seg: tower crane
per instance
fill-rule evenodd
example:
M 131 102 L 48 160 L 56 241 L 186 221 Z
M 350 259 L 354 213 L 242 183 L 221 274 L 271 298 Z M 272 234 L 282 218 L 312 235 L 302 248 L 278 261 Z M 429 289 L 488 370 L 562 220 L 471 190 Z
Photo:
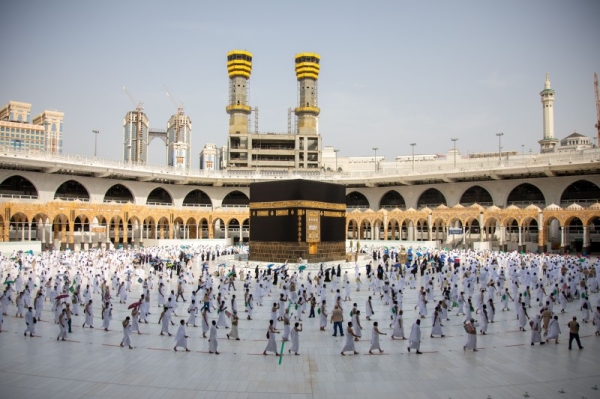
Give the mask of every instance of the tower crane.
M 598 143 L 600 146 L 600 98 L 598 84 L 598 77 L 596 71 L 594 75 L 595 99 L 596 103 L 597 118 L 597 122 L 595 126 L 597 129 L 597 133 Z
M 177 109 L 177 113 L 179 114 L 183 113 L 183 109 L 184 109 L 183 103 L 179 103 L 179 105 L 177 102 L 169 91 L 165 84 L 163 87 L 164 87 L 167 97 L 169 97 Z
M 128 97 L 132 103 L 135 108 L 137 112 L 139 112 L 143 111 L 144 107 L 142 102 L 139 102 L 135 101 L 131 94 L 129 92 L 123 84 L 122 86 L 122 92 L 124 92 Z

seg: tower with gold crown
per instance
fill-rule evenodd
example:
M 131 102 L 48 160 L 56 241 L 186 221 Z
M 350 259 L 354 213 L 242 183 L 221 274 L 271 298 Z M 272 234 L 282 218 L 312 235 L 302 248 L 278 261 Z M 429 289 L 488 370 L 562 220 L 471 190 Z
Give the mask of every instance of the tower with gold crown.
M 249 143 L 248 132 L 248 124 L 249 116 L 252 110 L 248 103 L 248 98 L 249 80 L 252 68 L 252 53 L 244 50 L 234 50 L 227 53 L 227 67 L 229 78 L 229 97 L 226 112 L 230 115 L 229 126 L 229 138 L 228 147 L 229 153 L 228 160 L 229 164 L 239 167 L 248 167 L 248 147 Z
M 318 78 L 320 70 L 320 55 L 313 53 L 300 53 L 295 55 L 295 70 L 298 83 L 298 105 L 295 109 L 295 114 L 297 118 L 297 133 L 301 135 L 318 135 L 318 117 L 320 113 L 318 106 Z

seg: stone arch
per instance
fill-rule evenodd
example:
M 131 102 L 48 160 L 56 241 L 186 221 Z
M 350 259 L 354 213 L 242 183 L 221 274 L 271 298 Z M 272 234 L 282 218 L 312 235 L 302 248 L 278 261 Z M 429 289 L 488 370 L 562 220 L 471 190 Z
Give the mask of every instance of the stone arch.
M 212 202 L 209 196 L 203 191 L 199 189 L 196 189 L 189 192 L 185 197 L 183 201 L 183 207 L 205 207 L 209 208 L 212 207 Z
M 573 215 L 564 221 L 565 248 L 572 252 L 581 252 L 583 248 L 583 229 L 584 225 L 582 219 L 575 215 Z
M 225 238 L 226 230 L 226 225 L 223 219 L 219 217 L 214 219 L 212 224 L 213 232 L 213 237 L 211 238 L 218 239 Z
M 434 208 L 442 204 L 447 206 L 447 202 L 445 196 L 441 192 L 441 191 L 435 188 L 429 188 L 422 193 L 419 197 L 417 204 L 418 209 L 425 207 Z
M 532 204 L 536 205 L 541 208 L 545 208 L 546 201 L 544 195 L 540 189 L 536 186 L 532 184 L 528 183 L 522 183 L 511 190 L 507 198 L 506 206 L 514 205 L 523 207 Z
M 504 228 L 505 234 L 504 241 L 507 243 L 514 243 L 515 246 L 518 242 L 519 233 L 520 229 L 520 224 L 518 219 L 514 217 L 510 216 L 504 219 Z M 509 248 L 509 250 L 516 249 L 513 247 Z
M 482 232 L 483 236 L 483 240 L 487 242 L 492 242 L 499 239 L 500 230 L 500 226 L 498 218 L 492 216 L 485 219 L 484 222 Z
M 349 221 L 348 219 L 346 230 L 347 234 L 346 235 L 347 239 L 351 240 L 355 240 L 359 239 L 358 230 L 359 232 L 358 226 L 358 222 L 354 219 L 350 219 Z
M 187 239 L 198 239 L 198 224 L 195 218 L 191 217 L 190 217 L 186 220 L 185 225 L 184 238 L 187 237 Z
M 405 201 L 402 195 L 398 191 L 394 190 L 390 190 L 384 194 L 381 198 L 379 202 L 379 209 L 387 209 L 391 210 L 396 208 L 404 210 L 406 207 Z
M 167 239 L 172 238 L 172 230 L 170 225 L 169 220 L 167 217 L 163 216 L 164 217 L 160 217 L 157 223 L 158 239 Z
M 390 218 L 389 220 L 388 218 L 387 229 L 387 235 L 386 239 L 391 240 L 400 240 L 400 226 L 399 221 L 395 218 Z
M 359 228 L 359 238 L 362 240 L 370 239 L 372 236 L 372 226 L 369 220 L 365 218 L 360 221 Z
M 30 199 L 38 199 L 38 191 L 34 184 L 28 179 L 19 175 L 14 175 L 7 178 L 0 184 L 0 197 L 5 198 Z
M 249 206 L 249 199 L 247 195 L 242 192 L 238 190 L 235 190 L 228 193 L 224 198 L 222 202 L 222 207 L 245 207 Z
M 64 249 L 68 243 L 68 236 L 70 232 L 69 218 L 65 215 L 61 213 L 54 216 L 52 220 L 52 241 L 55 249 Z
M 112 234 L 112 241 L 115 246 L 122 245 L 123 241 L 122 237 L 123 237 L 124 226 L 123 219 L 119 215 L 113 216 L 110 220 L 108 228 L 109 228 L 108 233 L 109 231 L 109 238 Z
M 201 218 L 198 223 L 199 237 L 199 238 L 206 239 L 210 238 L 210 229 L 209 222 L 207 218 Z
M 106 192 L 104 196 L 103 202 L 106 203 L 110 202 L 123 203 L 121 204 L 128 203 L 135 203 L 135 199 L 130 189 L 125 186 L 126 185 L 120 184 L 115 184 L 109 188 Z
M 600 188 L 595 184 L 586 180 L 579 180 L 573 183 L 572 183 L 563 190 L 560 201 L 561 206 L 565 207 L 573 203 L 577 203 L 584 206 L 600 201 Z
M 415 240 L 418 241 L 425 241 L 429 240 L 429 226 L 427 218 L 423 217 L 418 217 L 415 222 Z
M 440 241 L 444 242 L 445 241 L 446 231 L 446 223 L 444 219 L 440 217 L 438 217 L 432 221 L 432 227 L 431 225 L 432 235 L 432 240 L 436 241 Z
M 463 206 L 469 206 L 476 203 L 483 206 L 489 206 L 494 205 L 493 199 L 491 195 L 488 190 L 484 188 L 479 185 L 474 185 L 467 189 L 462 195 L 459 202 Z
M 54 199 L 58 199 L 66 201 L 73 201 L 77 200 L 82 201 L 89 202 L 90 199 L 89 192 L 81 183 L 75 180 L 68 180 L 59 186 L 55 192 Z
M 521 223 L 521 229 L 522 241 L 526 246 L 526 243 L 538 243 L 538 237 L 539 231 L 538 220 L 534 217 L 528 216 L 523 219 Z
M 384 233 L 385 229 L 385 227 L 382 219 L 378 217 L 371 222 L 371 238 L 374 240 L 381 240 L 385 239 Z
M 352 191 L 346 195 L 346 207 L 350 209 L 370 209 L 370 204 L 365 195 L 357 191 Z
M 226 238 L 230 238 L 230 237 L 234 238 L 234 242 L 236 242 L 240 239 L 241 229 L 240 223 L 238 219 L 236 218 L 232 218 L 228 220 L 227 221 L 226 234 Z
M 173 239 L 184 239 L 185 237 L 185 226 L 183 218 L 181 216 L 177 216 L 173 221 L 172 226 L 173 224 Z
M 142 224 L 140 218 L 137 216 L 130 216 L 127 222 L 127 235 L 126 241 L 128 245 L 133 244 L 138 244 L 142 236 Z
M 146 203 L 148 205 L 171 206 L 173 205 L 173 198 L 169 192 L 162 187 L 157 187 L 151 191 L 147 198 Z
M 594 216 L 588 220 L 587 231 L 589 239 L 588 244 L 589 246 L 588 253 L 593 252 L 600 252 L 600 216 Z
M 23 212 L 19 212 L 12 215 L 9 222 L 9 241 L 24 241 L 28 239 L 29 225 L 29 221 L 27 216 Z
M 142 236 L 146 238 L 147 239 L 155 239 L 158 237 L 157 234 L 157 224 L 153 216 L 149 216 L 144 219 L 142 227 Z
M 50 235 L 50 231 L 51 225 L 48 215 L 44 213 L 36 213 L 31 219 L 32 240 L 40 241 L 43 243 L 47 243 L 49 239 Z

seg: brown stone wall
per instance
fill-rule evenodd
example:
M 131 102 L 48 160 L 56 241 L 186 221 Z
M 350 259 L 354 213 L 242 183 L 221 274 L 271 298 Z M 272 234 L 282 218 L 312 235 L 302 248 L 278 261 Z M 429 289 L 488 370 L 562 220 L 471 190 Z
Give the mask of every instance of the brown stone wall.
M 249 261 L 255 261 L 279 263 L 287 262 L 295 263 L 298 258 L 305 259 L 310 263 L 314 263 L 330 261 L 345 260 L 346 254 L 345 241 L 337 242 L 323 242 L 317 243 L 317 254 L 309 254 L 309 244 L 305 242 L 252 242 L 248 243 L 250 252 Z

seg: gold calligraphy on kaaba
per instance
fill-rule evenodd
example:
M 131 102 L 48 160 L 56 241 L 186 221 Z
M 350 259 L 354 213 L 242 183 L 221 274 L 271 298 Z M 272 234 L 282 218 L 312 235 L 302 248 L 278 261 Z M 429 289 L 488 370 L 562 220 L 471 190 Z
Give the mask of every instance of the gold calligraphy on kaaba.
M 293 200 L 291 201 L 282 201 L 262 202 L 258 202 L 250 203 L 249 206 L 251 210 L 258 209 L 265 209 L 288 208 L 315 208 L 325 210 L 346 211 L 346 204 L 342 203 L 343 204 L 329 203 L 316 201 L 298 200 Z
M 328 217 L 346 217 L 346 216 L 345 212 L 324 211 L 323 211 L 322 214 L 323 216 Z
M 320 211 L 316 210 L 306 210 L 306 242 L 311 243 L 320 242 Z

